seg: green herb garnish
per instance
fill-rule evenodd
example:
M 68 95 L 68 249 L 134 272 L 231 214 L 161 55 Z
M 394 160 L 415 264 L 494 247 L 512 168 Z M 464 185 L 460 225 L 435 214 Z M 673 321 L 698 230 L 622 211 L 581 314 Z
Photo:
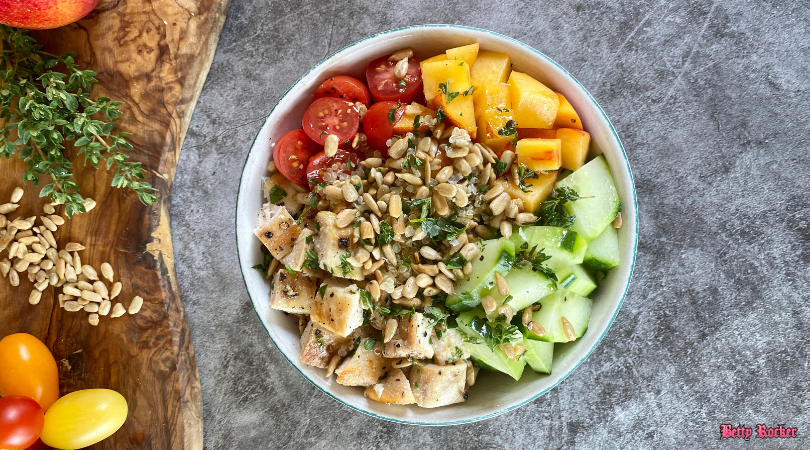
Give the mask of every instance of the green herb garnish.
M 499 177 L 503 175 L 507 169 L 508 167 L 506 163 L 507 162 L 499 161 L 495 163 L 493 167 L 495 171 L 497 176 Z
M 446 121 L 446 115 L 443 109 L 441 107 L 437 110 L 436 114 L 436 118 L 437 124 L 443 122 L 445 119 Z
M 570 228 L 574 223 L 576 218 L 568 213 L 564 207 L 567 202 L 577 201 L 580 198 L 576 191 L 568 187 L 561 187 L 555 189 L 552 193 L 541 205 L 538 211 L 539 219 L 537 223 L 538 225 Z
M 460 253 L 449 259 L 443 261 L 446 266 L 446 268 L 450 270 L 463 268 L 467 261 L 465 257 Z
M 319 264 L 317 254 L 311 249 L 307 247 L 306 254 L 306 258 L 302 266 L 305 267 L 310 268 L 312 271 L 317 273 L 319 269 Z
M 286 191 L 282 189 L 275 185 L 274 184 L 268 192 L 268 199 L 270 203 L 275 204 L 282 200 L 282 199 L 288 195 Z M 317 207 L 317 202 L 316 205 Z
M 531 188 L 527 187 L 525 184 L 525 179 L 530 178 L 537 178 L 538 174 L 534 170 L 530 169 L 523 163 L 519 163 L 518 168 L 518 174 L 519 182 L 518 187 L 525 193 L 531 192 Z
M 353 273 L 354 267 L 351 263 L 348 262 L 347 259 L 352 256 L 350 252 L 346 252 L 346 253 L 340 256 L 341 264 L 337 267 L 341 270 L 344 277 L 349 274 Z
M 111 187 L 132 189 L 144 205 L 156 203 L 155 189 L 144 179 L 145 170 L 140 162 L 127 162 L 128 156 L 125 152 L 134 148 L 126 138 L 132 133 L 113 133 L 116 119 L 123 113 L 117 108 L 124 103 L 104 97 L 93 98 L 90 94 L 93 86 L 97 81 L 95 71 L 80 69 L 75 62 L 75 53 L 66 53 L 58 56 L 45 52 L 28 31 L 2 25 L 0 31 L 3 47 L 0 57 L 0 120 L 3 141 L 0 145 L 0 156 L 10 158 L 13 154 L 26 161 L 27 167 L 22 178 L 38 187 L 41 177 L 48 177 L 52 182 L 43 186 L 39 195 L 66 206 L 65 212 L 69 216 L 86 211 L 78 186 L 73 180 L 73 164 L 65 154 L 66 144 L 72 144 L 78 155 L 84 155 L 84 164 L 90 163 L 96 170 L 102 162 L 108 171 L 115 165 L 115 172 Z M 16 141 L 10 138 L 16 133 Z
M 380 222 L 380 233 L 378 238 L 378 242 L 380 246 L 386 245 L 392 241 L 394 236 L 394 232 L 392 226 L 386 222 Z

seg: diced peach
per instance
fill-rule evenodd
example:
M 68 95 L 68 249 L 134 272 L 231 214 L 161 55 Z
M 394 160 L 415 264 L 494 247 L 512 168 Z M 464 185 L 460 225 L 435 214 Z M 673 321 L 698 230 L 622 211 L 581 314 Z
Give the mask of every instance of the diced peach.
M 537 172 L 558 170 L 561 166 L 561 141 L 557 139 L 526 138 L 518 141 L 516 148 L 517 162 L 525 165 L 529 168 Z
M 416 116 L 420 115 L 420 125 L 418 128 L 419 133 L 426 131 L 430 128 L 421 119 L 429 116 L 435 118 L 437 112 L 417 103 L 411 103 L 405 110 L 405 112 L 402 117 L 394 126 L 393 133 L 399 135 L 403 135 L 409 132 L 415 131 L 414 128 Z
M 535 213 L 540 205 L 548 196 L 552 191 L 557 178 L 557 171 L 551 172 L 539 173 L 537 178 L 524 179 L 524 183 L 528 192 L 522 190 L 510 180 L 508 181 L 501 179 L 496 180 L 494 184 L 500 184 L 504 186 L 504 190 L 513 198 L 518 198 L 523 201 L 524 211 Z
M 554 128 L 570 128 L 582 130 L 583 128 L 581 121 L 577 113 L 573 107 L 561 93 L 557 92 L 560 103 L 559 109 L 553 125 Z
M 479 44 L 477 43 L 472 44 L 446 50 L 446 55 L 449 60 L 461 60 L 467 63 L 469 67 L 472 67 L 476 60 L 477 56 L 479 52 Z
M 513 120 L 508 84 L 485 84 L 477 87 L 473 94 L 476 122 L 478 130 L 477 139 L 488 146 L 497 153 L 500 154 L 505 146 L 514 140 L 514 135 L 500 135 L 499 131 L 505 128 L 508 121 Z
M 579 129 L 565 128 L 560 128 L 556 130 L 556 138 L 561 141 L 561 156 L 562 160 L 561 165 L 564 168 L 575 171 L 584 165 L 587 156 L 589 152 L 590 140 L 590 136 L 588 132 Z
M 515 119 L 520 127 L 547 129 L 551 128 L 558 112 L 560 103 L 556 93 L 537 80 L 523 73 L 512 71 L 509 77 L 510 93 L 512 105 L 515 112 Z
M 476 137 L 476 126 L 473 96 L 470 91 L 472 87 L 469 80 L 469 66 L 463 61 L 448 60 L 428 63 L 422 63 L 422 72 L 424 92 L 428 107 L 435 110 L 442 108 L 450 124 L 468 131 L 472 138 Z M 443 93 L 442 86 L 447 93 Z
M 506 53 L 487 51 L 482 51 L 478 53 L 476 61 L 471 70 L 471 81 L 473 85 L 477 87 L 486 84 L 491 84 L 504 83 L 508 80 L 511 69 L 511 65 L 510 56 Z
M 552 129 L 521 128 L 517 128 L 518 139 L 529 138 L 556 139 L 556 130 Z

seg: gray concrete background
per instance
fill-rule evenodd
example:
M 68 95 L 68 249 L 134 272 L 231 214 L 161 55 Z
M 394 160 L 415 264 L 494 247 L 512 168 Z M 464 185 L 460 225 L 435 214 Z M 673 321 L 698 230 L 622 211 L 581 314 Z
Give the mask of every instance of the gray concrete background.
M 809 447 L 808 362 L 810 262 L 810 164 L 807 153 L 810 56 L 807 2 L 716 1 L 669 1 L 443 2 L 377 0 L 369 3 L 307 0 L 300 2 L 234 0 L 182 151 L 172 205 L 176 263 L 202 380 L 206 449 L 306 448 L 652 448 Z M 286 362 L 264 332 L 251 307 L 237 265 L 233 217 L 240 172 L 250 144 L 275 102 L 301 75 L 327 55 L 359 39 L 386 29 L 421 23 L 454 23 L 489 29 L 519 39 L 552 57 L 580 80 L 607 112 L 625 145 L 636 179 L 641 222 L 637 267 L 627 299 L 607 337 L 584 364 L 550 393 L 515 411 L 487 421 L 448 428 L 402 426 L 370 418 L 338 404 L 312 386 Z M 720 423 L 796 426 L 801 439 L 792 441 L 720 442 Z

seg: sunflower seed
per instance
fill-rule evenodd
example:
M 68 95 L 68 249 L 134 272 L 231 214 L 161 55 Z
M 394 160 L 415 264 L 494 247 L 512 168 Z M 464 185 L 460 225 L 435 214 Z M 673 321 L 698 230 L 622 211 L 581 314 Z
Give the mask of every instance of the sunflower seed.
M 57 226 L 56 225 L 52 220 L 45 216 L 41 216 L 40 218 L 45 227 L 52 232 L 56 231 L 57 230 Z
M 354 203 L 358 199 L 359 195 L 358 191 L 352 184 L 348 183 L 344 183 L 341 189 L 343 197 L 348 203 Z
M 83 305 L 79 305 L 78 301 L 74 301 L 70 300 L 72 301 L 66 301 L 64 304 L 64 309 L 69 312 L 75 312 L 79 311 L 83 309 Z
M 114 273 L 112 266 L 108 263 L 106 262 L 101 264 L 100 269 L 103 277 L 109 281 L 111 282 L 113 281 Z
M 111 313 L 110 312 L 110 317 L 115 318 L 119 317 L 125 314 L 126 310 L 121 303 L 116 303 L 113 307 Z
M 431 260 L 441 260 L 442 258 L 440 254 L 434 249 L 428 246 L 424 246 L 420 248 L 419 253 L 425 258 Z
M 389 55 L 388 61 L 392 62 L 399 61 L 413 57 L 413 50 L 410 48 L 405 48 L 399 50 L 395 52 L 390 56 Z
M 340 140 L 337 136 L 333 134 L 329 134 L 325 139 L 324 148 L 325 155 L 330 158 L 335 156 L 337 151 L 340 144 Z
M 64 224 L 65 222 L 64 218 L 60 216 L 56 215 L 49 215 L 48 217 L 55 225 L 60 226 Z
M 485 202 L 489 202 L 504 192 L 504 184 L 498 183 L 484 194 L 482 198 Z
M 29 303 L 32 305 L 36 305 L 40 302 L 42 294 L 43 293 L 39 290 L 34 290 L 30 293 L 29 298 Z
M 21 199 L 24 193 L 23 189 L 19 187 L 16 187 L 13 191 L 11 195 L 11 203 L 18 203 Z
M 110 298 L 111 300 L 117 297 L 120 293 L 122 289 L 122 284 L 121 282 L 117 282 L 112 285 L 112 287 L 110 291 Z
M 94 281 L 98 280 L 98 276 L 96 271 L 92 266 L 88 265 L 83 265 L 82 268 L 82 274 L 86 275 L 89 279 Z
M 15 287 L 19 286 L 20 281 L 18 272 L 14 271 L 10 271 L 8 275 L 10 284 Z
M 495 310 L 497 306 L 497 304 L 492 296 L 488 295 L 482 298 L 481 297 L 481 302 L 482 306 L 487 313 L 489 313 Z
M 85 250 L 85 246 L 80 244 L 71 242 L 72 243 L 68 243 L 65 247 L 66 252 L 71 252 Z
M 446 293 L 450 295 L 454 294 L 453 283 L 445 274 L 440 274 L 435 277 L 434 282 L 437 287 Z
M 507 238 L 511 237 L 513 229 L 512 227 L 512 223 L 508 221 L 505 220 L 500 223 L 499 228 L 501 233 L 503 237 Z
M 85 205 L 86 212 L 89 212 L 96 207 L 97 202 L 91 198 L 86 198 L 83 202 L 84 207 Z
M 357 210 L 353 209 L 345 209 L 339 213 L 338 213 L 335 221 L 335 225 L 339 228 L 345 228 L 353 224 L 357 217 Z
M 74 284 L 77 280 L 77 275 L 73 266 L 69 264 L 66 264 L 66 266 L 64 278 L 67 282 L 74 282 Z
M 91 326 L 97 326 L 99 323 L 99 315 L 95 313 L 91 314 L 90 314 L 88 318 L 88 321 Z
M 7 214 L 15 211 L 19 206 L 19 205 L 12 203 L 8 203 L 0 205 L 0 214 Z
M 495 277 L 496 284 L 498 292 L 501 296 L 505 297 L 509 295 L 509 287 L 506 281 L 502 275 L 496 272 Z
M 491 201 L 489 205 L 490 209 L 494 215 L 498 215 L 502 213 L 508 204 L 511 199 L 508 193 L 503 192 L 498 196 Z
M 17 228 L 17 229 L 22 231 L 31 229 L 33 225 L 28 221 L 24 219 L 16 219 L 11 222 L 11 226 Z
M 433 284 L 433 278 L 429 275 L 425 273 L 420 273 L 420 274 L 416 276 L 415 281 L 416 285 L 420 288 L 425 288 Z
M 109 300 L 105 300 L 100 303 L 98 311 L 99 315 L 104 316 L 108 315 L 110 311 L 111 307 L 111 303 Z
M 81 259 L 78 253 L 74 251 L 73 253 L 72 260 L 72 264 L 75 270 L 77 275 L 81 275 L 83 272 L 83 267 L 81 261 Z
M 620 211 L 612 223 L 612 226 L 617 229 L 622 227 L 622 215 Z
M 99 308 L 99 304 L 91 302 L 86 305 L 84 305 L 84 311 L 87 312 L 94 313 L 98 312 Z
M 384 339 L 385 343 L 389 342 L 393 337 L 398 327 L 398 321 L 393 318 L 387 320 L 385 328 Z
M 128 313 L 131 315 L 137 314 L 140 310 L 143 304 L 143 298 L 139 296 L 135 296 L 132 301 L 128 309 Z
M 530 213 L 520 213 L 515 216 L 515 221 L 517 225 L 524 225 L 536 222 L 538 218 L 534 214 Z

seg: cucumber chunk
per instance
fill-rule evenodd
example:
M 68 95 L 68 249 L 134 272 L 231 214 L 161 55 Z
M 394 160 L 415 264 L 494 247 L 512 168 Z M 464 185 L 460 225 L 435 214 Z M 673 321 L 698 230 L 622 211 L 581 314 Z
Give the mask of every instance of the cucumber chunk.
M 454 294 L 449 296 L 445 304 L 455 312 L 468 311 L 478 306 L 483 292 L 489 290 L 494 284 L 495 273 L 499 273 L 504 276 L 509 272 L 514 261 L 515 251 L 515 246 L 513 242 L 505 238 L 485 241 L 483 250 L 472 262 L 472 272 L 454 285 Z
M 486 344 L 483 337 L 469 326 L 470 322 L 477 317 L 482 318 L 485 316 L 482 310 L 461 313 L 456 320 L 458 325 L 457 330 L 463 333 L 466 337 L 464 345 L 470 354 L 472 360 L 482 367 L 488 370 L 502 372 L 519 381 L 526 364 L 525 358 L 521 358 L 517 361 L 509 359 L 500 347 L 496 347 L 492 349 Z
M 599 155 L 569 176 L 557 183 L 555 187 L 569 187 L 578 193 L 580 200 L 566 203 L 565 208 L 569 214 L 577 218 L 571 228 L 578 233 L 587 241 L 595 239 L 616 217 L 622 205 L 609 168 L 603 155 Z
M 587 296 L 596 289 L 597 285 L 596 281 L 586 269 L 578 264 L 573 266 L 563 267 L 555 270 L 555 274 L 558 278 L 559 285 L 568 290 L 582 296 Z
M 620 261 L 618 238 L 617 230 L 613 226 L 608 226 L 602 233 L 589 243 L 584 257 L 583 266 L 594 271 L 606 271 L 619 265 Z
M 541 308 L 533 314 L 532 320 L 540 324 L 546 332 L 543 336 L 539 336 L 532 332 L 527 333 L 527 338 L 551 342 L 568 342 L 573 341 L 582 336 L 587 329 L 591 312 L 592 300 L 564 289 L 559 290 L 539 301 Z
M 508 304 L 518 315 L 523 309 L 555 291 L 556 287 L 555 283 L 539 272 L 534 271 L 529 267 L 515 266 L 504 278 L 509 288 L 511 298 Z M 497 289 L 493 287 L 489 290 L 483 293 L 482 296 L 490 295 L 494 298 L 498 306 L 502 305 L 507 297 L 501 296 Z M 490 320 L 494 320 L 497 316 L 497 312 L 493 311 L 487 315 Z
M 528 243 L 529 250 L 536 245 L 538 250 L 543 249 L 543 253 L 551 257 L 547 262 L 548 266 L 582 264 L 587 247 L 587 241 L 576 232 L 559 227 L 541 226 L 520 227 L 510 238 L 516 244 L 516 249 L 520 249 L 524 243 Z
M 552 369 L 552 364 L 554 348 L 554 343 L 524 338 L 524 345 L 526 349 L 524 356 L 527 364 L 537 373 L 550 374 Z

